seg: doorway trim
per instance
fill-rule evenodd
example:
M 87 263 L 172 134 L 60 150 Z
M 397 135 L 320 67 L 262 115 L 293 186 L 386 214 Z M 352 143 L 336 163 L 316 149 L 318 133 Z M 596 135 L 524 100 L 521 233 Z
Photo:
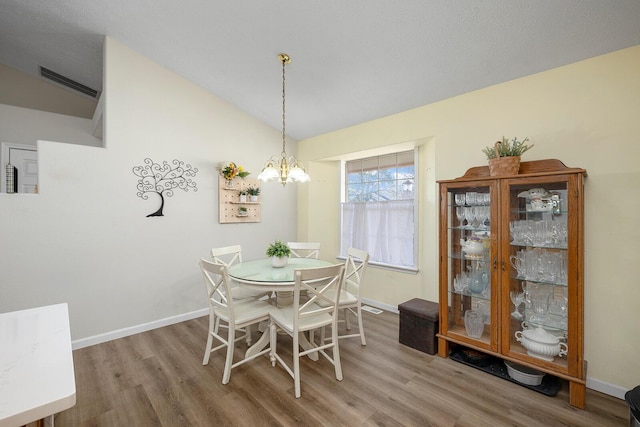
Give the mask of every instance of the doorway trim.
M 0 142 L 0 163 L 1 167 L 0 176 L 0 193 L 6 193 L 6 173 L 5 167 L 9 161 L 10 151 L 12 149 L 18 149 L 36 151 L 37 153 L 37 146 L 33 145 L 21 144 L 5 142 Z

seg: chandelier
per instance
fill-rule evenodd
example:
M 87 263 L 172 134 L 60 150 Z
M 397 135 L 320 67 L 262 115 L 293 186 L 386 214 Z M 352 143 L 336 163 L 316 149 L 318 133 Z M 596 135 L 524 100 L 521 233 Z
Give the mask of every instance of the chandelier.
M 284 53 L 279 53 L 278 58 L 282 65 L 282 150 L 280 159 L 274 155 L 266 162 L 264 167 L 257 179 L 265 182 L 278 181 L 284 186 L 289 182 L 307 182 L 311 180 L 308 174 L 307 174 L 301 161 L 292 156 L 287 156 L 285 145 L 285 65 L 291 62 L 290 56 Z

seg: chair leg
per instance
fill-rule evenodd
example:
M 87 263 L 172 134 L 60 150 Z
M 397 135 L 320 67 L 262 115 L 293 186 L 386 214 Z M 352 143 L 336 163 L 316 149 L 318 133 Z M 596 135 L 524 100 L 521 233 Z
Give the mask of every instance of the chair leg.
M 361 306 L 359 303 L 357 309 L 358 324 L 361 340 L 361 344 L 362 346 L 366 346 L 366 342 L 364 330 L 362 317 Z
M 210 357 L 213 340 L 212 331 L 213 331 L 216 320 L 213 316 L 210 315 L 209 320 L 209 329 L 207 334 L 208 336 L 205 352 L 202 363 L 203 365 L 207 365 Z
M 272 367 L 275 367 L 276 363 L 276 358 L 275 358 L 277 342 L 277 328 L 274 321 L 271 321 L 269 326 L 270 330 L 270 350 L 269 354 Z
M 333 362 L 335 370 L 336 378 L 339 382 L 343 380 L 343 376 L 341 367 L 341 363 L 339 351 L 337 326 L 332 329 L 333 353 Z
M 250 347 L 252 342 L 252 338 L 251 333 L 252 329 L 252 325 L 249 325 L 245 327 L 246 334 L 245 335 L 246 339 L 246 343 L 247 347 Z
M 346 326 L 346 330 L 351 330 L 351 326 L 349 318 L 349 309 L 345 308 L 346 309 L 343 309 L 345 320 Z
M 294 381 L 295 397 L 299 399 L 301 395 L 300 378 L 300 364 L 299 347 L 299 343 L 298 334 L 293 334 L 293 363 Z
M 229 383 L 232 366 L 235 342 L 235 328 L 230 327 L 228 330 L 227 345 L 227 352 L 225 365 L 224 370 L 222 383 L 225 384 Z

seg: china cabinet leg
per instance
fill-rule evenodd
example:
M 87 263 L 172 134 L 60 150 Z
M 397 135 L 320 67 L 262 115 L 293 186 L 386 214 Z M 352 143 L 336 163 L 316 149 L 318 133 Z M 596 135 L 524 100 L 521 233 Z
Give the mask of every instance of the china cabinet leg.
M 570 382 L 569 386 L 569 392 L 570 396 L 569 398 L 570 402 L 569 402 L 571 406 L 581 409 L 585 408 L 586 385 L 583 383 L 574 382 Z
M 440 338 L 438 338 L 438 354 L 439 356 L 444 358 L 448 357 L 449 353 L 449 345 L 447 340 Z

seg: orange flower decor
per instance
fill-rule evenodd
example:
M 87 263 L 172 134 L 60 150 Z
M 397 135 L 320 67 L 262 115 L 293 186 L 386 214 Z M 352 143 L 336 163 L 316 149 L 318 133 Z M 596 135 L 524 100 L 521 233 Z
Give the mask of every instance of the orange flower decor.
M 238 176 L 244 178 L 250 174 L 250 172 L 246 171 L 243 167 L 233 162 L 221 162 L 218 168 L 221 173 L 225 179 L 230 180 Z

